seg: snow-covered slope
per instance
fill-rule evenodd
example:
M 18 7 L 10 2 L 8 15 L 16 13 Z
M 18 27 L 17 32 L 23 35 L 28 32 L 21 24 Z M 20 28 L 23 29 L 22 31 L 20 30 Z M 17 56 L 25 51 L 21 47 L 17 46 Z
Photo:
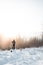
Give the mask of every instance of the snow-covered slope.
M 10 49 L 10 51 L 6 50 L 4 51 L 0 50 L 0 65 L 43 65 L 43 47 L 38 47 L 40 48 L 31 48 L 19 49 L 12 50 L 12 53 Z

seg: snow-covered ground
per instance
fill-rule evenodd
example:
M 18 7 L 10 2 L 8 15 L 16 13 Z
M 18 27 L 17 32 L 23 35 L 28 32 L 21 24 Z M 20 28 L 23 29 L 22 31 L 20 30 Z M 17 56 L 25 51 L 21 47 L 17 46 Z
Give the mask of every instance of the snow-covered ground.
M 12 53 L 11 50 L 10 51 L 6 50 L 4 51 L 0 50 L 0 65 L 43 65 L 43 47 L 38 47 L 40 48 L 27 48 L 20 50 L 22 49 L 18 49 L 12 50 Z

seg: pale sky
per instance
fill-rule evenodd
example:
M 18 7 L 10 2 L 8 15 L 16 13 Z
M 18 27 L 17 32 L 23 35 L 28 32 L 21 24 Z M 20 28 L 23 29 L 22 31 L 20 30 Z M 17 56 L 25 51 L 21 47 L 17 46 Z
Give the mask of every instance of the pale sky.
M 24 37 L 28 37 L 40 35 L 40 32 L 41 34 L 43 27 L 42 29 L 43 21 L 43 0 L 0 0 L 0 34 L 3 34 L 8 37 L 13 36 L 18 36 L 19 35 L 23 37 L 26 36 Z

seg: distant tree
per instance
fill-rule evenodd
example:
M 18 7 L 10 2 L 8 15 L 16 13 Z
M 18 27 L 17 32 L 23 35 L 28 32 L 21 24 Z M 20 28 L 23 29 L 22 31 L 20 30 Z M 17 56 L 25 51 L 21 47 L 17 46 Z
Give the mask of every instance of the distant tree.
M 42 37 L 41 41 L 43 44 L 43 31 L 42 33 Z

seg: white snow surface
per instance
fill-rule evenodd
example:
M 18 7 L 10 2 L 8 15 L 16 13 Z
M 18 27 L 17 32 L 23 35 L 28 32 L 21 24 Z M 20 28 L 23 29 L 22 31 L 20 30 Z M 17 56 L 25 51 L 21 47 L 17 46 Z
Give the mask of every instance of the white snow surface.
M 43 47 L 38 47 L 40 48 L 31 48 L 19 49 L 14 49 L 13 51 L 12 49 L 10 50 L 9 51 L 7 50 L 4 51 L 0 50 L 0 65 L 43 65 Z M 12 50 L 12 52 L 10 51 Z

